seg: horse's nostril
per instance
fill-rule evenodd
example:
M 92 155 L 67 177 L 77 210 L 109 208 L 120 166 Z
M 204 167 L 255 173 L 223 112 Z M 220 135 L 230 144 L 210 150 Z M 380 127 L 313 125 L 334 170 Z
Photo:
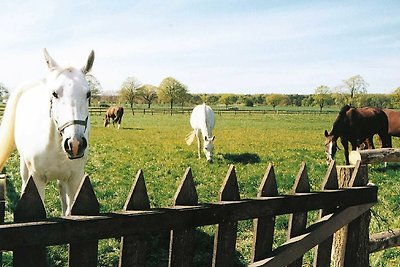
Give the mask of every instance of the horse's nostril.
M 87 141 L 85 137 L 82 137 L 82 141 L 80 145 L 80 149 L 83 150 L 85 150 L 87 146 Z
M 71 138 L 67 138 L 64 142 L 64 147 L 65 151 L 71 151 L 72 149 L 71 142 Z

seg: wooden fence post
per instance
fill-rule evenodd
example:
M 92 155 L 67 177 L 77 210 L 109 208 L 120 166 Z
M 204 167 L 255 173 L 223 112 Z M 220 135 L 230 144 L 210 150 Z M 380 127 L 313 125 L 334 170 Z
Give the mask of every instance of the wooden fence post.
M 369 212 L 367 212 L 348 225 L 342 228 L 335 233 L 332 248 L 332 263 L 334 267 L 352 266 L 370 266 L 365 261 L 369 261 L 368 256 L 368 243 L 365 239 L 369 240 Z M 358 186 L 365 186 L 368 181 L 368 171 L 366 165 L 361 165 L 359 160 L 355 166 L 351 165 L 337 167 L 339 188 Z M 361 247 L 364 247 L 366 253 L 359 251 Z M 367 235 L 367 237 L 361 237 L 361 235 Z M 367 243 L 366 245 L 359 242 Z M 356 229 L 361 227 L 361 229 Z
M 253 224 L 254 226 L 253 250 L 252 260 L 253 262 L 261 260 L 267 258 L 268 254 L 272 252 L 273 239 L 274 235 L 275 223 L 275 216 L 264 216 L 254 220 Z M 277 196 L 278 194 L 277 186 L 274 169 L 272 164 L 270 163 L 268 167 L 258 190 L 257 198 L 258 197 L 260 198 L 265 197 Z
M 28 181 L 23 193 L 19 201 L 18 202 L 14 212 L 14 222 L 27 222 L 46 218 L 46 212 L 41 198 L 36 187 L 33 177 L 31 176 Z M 44 246 L 29 246 L 16 249 L 13 252 L 13 267 L 25 267 L 30 266 L 35 267 L 46 266 L 46 250 Z M 18 238 L 17 236 L 14 238 Z
M 71 215 L 98 215 L 100 210 L 99 204 L 96 197 L 91 184 L 88 176 L 85 176 L 81 183 L 71 209 Z M 98 240 L 95 241 L 88 241 L 77 243 L 71 243 L 69 246 L 69 266 L 74 267 L 97 267 L 98 244 Z
M 3 224 L 5 219 L 5 204 L 6 186 L 6 175 L 4 174 L 0 174 L 0 224 Z M 0 251 L 0 266 L 3 266 L 2 257 L 2 251 Z
M 288 231 L 288 239 L 301 235 L 305 232 L 306 228 L 307 220 L 307 212 L 298 212 L 290 215 Z M 310 186 L 307 171 L 306 165 L 303 161 L 300 170 L 296 178 L 294 186 L 293 185 L 292 191 L 294 194 L 299 193 L 306 193 L 310 192 Z M 293 267 L 301 267 L 302 263 L 303 257 L 296 260 L 288 266 Z
M 189 266 L 193 266 L 194 247 L 195 233 L 195 227 L 188 228 L 171 230 L 170 246 L 169 257 L 169 266 L 179 266 L 184 267 Z M 191 170 L 191 168 L 187 168 L 183 177 L 182 183 L 180 185 L 175 195 L 174 200 L 174 206 L 192 206 L 198 204 L 198 197 L 195 186 Z
M 313 266 L 318 267 L 330 266 L 333 239 L 333 235 L 327 239 L 323 242 L 318 245 L 316 249 L 315 254 Z M 338 182 L 336 165 L 334 161 L 331 161 L 324 179 L 322 185 L 322 190 L 333 190 L 338 189 Z M 320 219 L 329 214 L 333 213 L 336 210 L 323 209 L 320 213 Z
M 146 262 L 147 235 L 128 235 L 121 238 L 120 258 L 119 265 L 120 267 L 131 266 L 145 266 Z M 125 211 L 140 210 L 150 210 L 150 204 L 149 200 L 142 170 L 138 170 L 134 183 L 129 194 L 123 210 Z
M 348 225 L 347 236 L 347 240 L 345 254 L 345 266 L 360 267 L 369 266 L 369 234 L 370 214 L 370 210 L 369 210 L 350 223 Z M 358 161 L 355 167 L 350 183 L 350 187 L 366 186 L 368 182 L 368 172 L 367 165 L 361 165 L 361 161 Z
M 214 242 L 214 248 L 213 253 L 212 266 L 234 266 L 234 262 L 236 251 L 237 223 L 236 221 L 225 221 L 216 226 L 216 230 Z M 240 197 L 234 165 L 231 165 L 226 176 L 221 189 L 220 194 L 220 201 L 236 201 L 240 200 Z

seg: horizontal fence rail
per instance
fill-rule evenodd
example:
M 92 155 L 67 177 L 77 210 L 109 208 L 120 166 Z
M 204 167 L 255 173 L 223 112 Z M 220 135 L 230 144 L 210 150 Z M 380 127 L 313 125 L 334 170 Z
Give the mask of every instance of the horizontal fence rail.
M 69 266 L 97 266 L 97 242 L 101 239 L 122 237 L 121 244 L 120 266 L 145 266 L 146 258 L 146 236 L 166 230 L 171 231 L 169 258 L 169 266 L 192 266 L 195 245 L 194 232 L 197 226 L 216 225 L 212 262 L 212 266 L 233 266 L 236 252 L 237 221 L 254 219 L 254 232 L 252 266 L 301 266 L 303 253 L 319 244 L 315 257 L 318 266 L 329 266 L 330 259 L 323 256 L 330 254 L 331 247 L 326 245 L 326 239 L 343 226 L 357 218 L 377 202 L 377 186 L 359 186 L 361 177 L 357 168 L 354 172 L 352 184 L 347 188 L 338 189 L 336 166 L 332 162 L 325 177 L 322 191 L 310 192 L 310 188 L 306 165 L 302 164 L 294 184 L 291 195 L 278 195 L 276 180 L 273 166 L 269 165 L 260 186 L 257 197 L 249 199 L 241 199 L 234 166 L 230 166 L 220 191 L 220 202 L 199 204 L 191 169 L 187 169 L 175 196 L 174 206 L 165 208 L 151 208 L 142 170 L 138 172 L 123 210 L 111 213 L 99 213 L 99 205 L 88 175 L 83 180 L 71 211 L 73 215 L 60 218 L 48 218 L 31 213 L 17 222 L 0 225 L 0 250 L 14 250 L 14 266 L 43 266 L 45 261 L 45 246 L 61 244 L 69 244 Z M 27 209 L 41 211 L 45 209 L 31 177 L 17 207 L 16 214 Z M 288 242 L 273 250 L 275 216 L 289 214 Z M 312 210 L 322 210 L 320 220 L 307 227 L 306 223 L 307 213 Z M 358 246 L 357 235 L 347 243 Z M 32 203 L 36 203 L 36 207 L 32 207 Z M 354 253 L 350 257 L 356 258 Z

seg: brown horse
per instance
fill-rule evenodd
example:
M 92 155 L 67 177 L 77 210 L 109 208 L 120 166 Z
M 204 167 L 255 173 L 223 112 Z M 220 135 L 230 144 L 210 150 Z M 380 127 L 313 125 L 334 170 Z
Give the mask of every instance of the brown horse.
M 390 137 L 394 136 L 396 137 L 400 137 L 400 111 L 389 109 L 383 109 L 388 118 L 388 133 Z M 370 143 L 372 147 L 374 146 L 373 143 L 373 136 L 367 139 L 365 143 Z
M 104 125 L 105 127 L 109 126 L 110 122 L 110 119 L 112 119 L 113 126 L 115 127 L 115 123 L 119 124 L 118 125 L 118 129 L 120 129 L 120 127 L 124 111 L 123 107 L 113 106 L 111 106 L 107 111 L 104 120 Z
M 348 166 L 349 162 L 349 157 L 348 142 L 350 142 L 352 146 L 352 150 L 356 150 L 364 142 L 369 149 L 374 148 L 373 143 L 369 140 L 376 134 L 378 134 L 382 143 L 382 147 L 391 147 L 391 139 L 388 132 L 389 126 L 388 117 L 382 109 L 373 107 L 355 108 L 345 105 L 340 111 L 333 125 L 331 132 L 329 134 L 325 129 L 325 135 L 326 139 L 325 144 L 327 157 L 327 161 L 330 162 L 334 157 L 337 150 L 337 139 L 340 137 L 344 150 L 345 159 Z

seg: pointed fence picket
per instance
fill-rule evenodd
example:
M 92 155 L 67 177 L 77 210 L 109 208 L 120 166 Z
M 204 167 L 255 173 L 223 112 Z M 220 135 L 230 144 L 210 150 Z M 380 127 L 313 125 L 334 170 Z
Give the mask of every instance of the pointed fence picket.
M 345 257 L 359 255 L 360 251 L 368 251 L 368 247 L 358 239 L 356 229 L 362 222 L 357 218 L 368 210 L 377 200 L 377 186 L 360 186 L 360 179 L 364 179 L 366 174 L 357 169 L 353 173 L 352 188 L 337 189 L 338 181 L 335 164 L 330 165 L 326 174 L 322 191 L 311 193 L 306 164 L 303 163 L 295 180 L 291 195 L 279 195 L 273 166 L 269 164 L 262 181 L 256 198 L 241 200 L 235 168 L 232 164 L 228 170 L 220 191 L 219 202 L 199 204 L 191 168 L 186 169 L 180 185 L 175 194 L 173 207 L 160 209 L 150 208 L 144 176 L 141 169 L 137 174 L 127 200 L 122 211 L 117 213 L 99 214 L 99 205 L 88 176 L 83 179 L 71 211 L 71 216 L 47 219 L 41 199 L 31 178 L 15 212 L 16 223 L 0 224 L 0 250 L 14 250 L 14 266 L 45 266 L 45 246 L 60 244 L 69 244 L 69 266 L 97 266 L 98 239 L 121 238 L 120 259 L 119 266 L 146 266 L 147 239 L 151 234 L 166 230 L 170 230 L 169 266 L 193 266 L 196 227 L 208 225 L 216 225 L 212 261 L 212 266 L 233 266 L 236 256 L 237 225 L 240 220 L 254 220 L 254 233 L 252 261 L 249 266 L 301 266 L 303 254 L 317 245 L 314 266 L 329 266 L 333 233 L 348 223 L 351 234 L 347 239 Z M 273 250 L 275 223 L 275 216 L 290 214 L 287 242 Z M 307 213 L 313 210 L 321 210 L 320 220 L 306 228 Z M 25 254 L 28 247 L 31 253 Z

